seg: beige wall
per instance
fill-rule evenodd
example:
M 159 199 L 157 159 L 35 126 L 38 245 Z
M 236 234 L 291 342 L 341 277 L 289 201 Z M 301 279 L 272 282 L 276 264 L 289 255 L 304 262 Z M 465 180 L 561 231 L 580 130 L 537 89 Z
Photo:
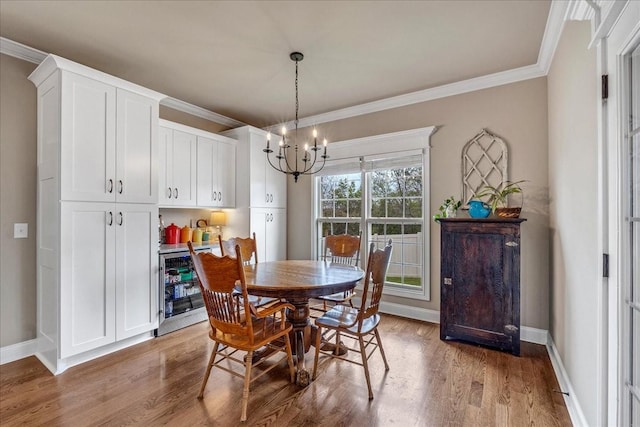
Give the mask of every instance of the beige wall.
M 596 391 L 598 343 L 596 337 L 598 313 L 597 299 L 599 283 L 597 266 L 602 261 L 598 249 L 597 218 L 598 210 L 597 119 L 598 87 L 595 49 L 587 50 L 590 39 L 590 23 L 570 21 L 566 24 L 548 76 L 549 118 L 549 159 L 551 250 L 550 332 L 589 425 L 597 425 L 596 410 L 598 406 Z
M 442 201 L 451 195 L 461 198 L 461 151 L 464 144 L 484 128 L 503 138 L 509 147 L 509 176 L 512 180 L 526 179 L 523 217 L 528 219 L 522 226 L 521 293 L 521 322 L 523 326 L 545 329 L 549 327 L 548 288 L 549 284 L 548 219 L 548 190 L 547 93 L 546 78 L 540 78 L 502 86 L 320 125 L 322 131 L 332 142 L 435 125 L 439 129 L 431 138 L 431 195 L 429 215 L 436 212 Z M 305 177 L 295 185 L 291 179 L 288 184 L 288 257 L 293 258 L 308 258 L 311 253 L 311 220 L 310 179 Z M 431 222 L 431 269 L 430 282 L 432 298 L 429 302 L 386 297 L 386 300 L 436 310 L 440 308 L 439 278 L 440 274 L 440 229 L 436 223 Z
M 36 88 L 26 77 L 35 69 L 36 65 L 0 53 L 0 233 L 0 347 L 26 341 L 36 337 L 36 189 L 36 145 L 37 141 L 36 120 Z M 28 239 L 13 239 L 13 223 L 28 223 Z

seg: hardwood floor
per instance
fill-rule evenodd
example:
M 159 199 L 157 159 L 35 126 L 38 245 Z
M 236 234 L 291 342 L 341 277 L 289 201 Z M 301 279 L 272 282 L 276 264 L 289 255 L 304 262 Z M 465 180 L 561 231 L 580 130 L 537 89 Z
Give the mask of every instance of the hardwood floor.
M 321 358 L 318 379 L 305 389 L 288 383 L 286 363 L 256 381 L 250 392 L 247 426 L 305 426 L 570 426 L 571 422 L 544 346 L 522 343 L 521 357 L 469 344 L 440 341 L 438 325 L 384 315 L 380 330 L 390 369 L 386 374 L 380 354 L 376 353 L 369 359 L 374 399 L 369 402 L 363 368 L 349 363 Z M 218 369 L 212 372 L 202 402 L 196 398 L 212 346 L 207 336 L 207 323 L 202 323 L 69 369 L 59 376 L 53 376 L 34 356 L 0 366 L 0 422 L 1 426 L 22 425 L 53 425 L 76 426 L 103 425 L 164 425 L 189 426 L 202 425 L 239 426 L 242 381 Z M 312 367 L 313 355 L 310 351 L 306 362 Z

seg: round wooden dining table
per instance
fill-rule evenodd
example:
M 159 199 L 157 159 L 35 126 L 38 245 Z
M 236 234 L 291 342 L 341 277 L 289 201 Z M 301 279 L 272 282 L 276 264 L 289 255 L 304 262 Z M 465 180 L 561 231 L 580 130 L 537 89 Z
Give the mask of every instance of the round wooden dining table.
M 306 387 L 310 381 L 310 372 L 305 369 L 305 354 L 309 349 L 311 341 L 312 327 L 309 321 L 309 298 L 328 295 L 353 289 L 364 276 L 364 271 L 357 267 L 323 261 L 297 260 L 286 260 L 260 263 L 245 266 L 245 277 L 248 291 L 251 295 L 284 299 L 296 308 L 288 311 L 286 316 L 293 327 L 294 339 L 294 351 L 296 352 L 297 364 L 296 384 Z

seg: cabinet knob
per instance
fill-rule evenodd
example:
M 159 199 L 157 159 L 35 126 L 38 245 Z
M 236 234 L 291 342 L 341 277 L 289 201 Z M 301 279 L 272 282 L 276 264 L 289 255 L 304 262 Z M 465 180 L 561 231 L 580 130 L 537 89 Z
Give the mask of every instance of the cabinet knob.
M 443 281 L 444 285 L 451 286 L 452 284 L 452 278 L 447 277 L 443 279 Z

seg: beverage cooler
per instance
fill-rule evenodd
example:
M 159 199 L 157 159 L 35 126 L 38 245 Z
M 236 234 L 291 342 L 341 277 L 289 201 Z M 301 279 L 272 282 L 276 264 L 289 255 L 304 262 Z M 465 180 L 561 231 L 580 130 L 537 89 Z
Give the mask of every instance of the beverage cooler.
M 207 315 L 196 274 L 188 250 L 169 253 L 161 253 L 159 262 L 160 268 L 160 322 L 155 336 L 163 335 L 207 319 Z M 196 252 L 211 251 L 210 247 Z

